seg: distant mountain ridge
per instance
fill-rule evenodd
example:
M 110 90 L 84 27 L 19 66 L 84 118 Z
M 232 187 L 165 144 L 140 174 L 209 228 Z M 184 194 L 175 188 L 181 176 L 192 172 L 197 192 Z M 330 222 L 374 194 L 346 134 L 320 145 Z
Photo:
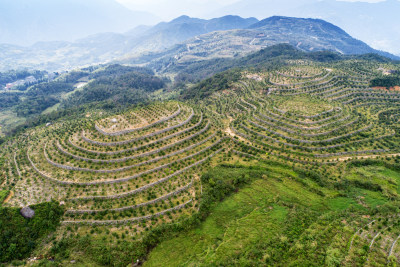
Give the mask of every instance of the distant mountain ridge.
M 385 0 L 377 2 L 355 1 L 325 0 L 300 0 L 296 1 L 288 0 L 240 0 L 217 11 L 212 14 L 214 16 L 219 16 L 226 13 L 246 16 L 250 15 L 259 18 L 263 18 L 275 15 L 306 18 L 319 18 L 338 26 L 354 37 L 362 40 L 374 48 L 391 52 L 396 54 L 400 54 L 400 20 L 397 19 L 400 8 L 400 1 L 396 0 Z
M 26 67 L 39 69 L 54 70 L 69 69 L 86 65 L 113 62 L 131 63 L 140 65 L 151 63 L 161 66 L 181 62 L 206 60 L 212 58 L 218 58 L 235 57 L 254 52 L 269 46 L 281 43 L 288 43 L 304 51 L 318 51 L 327 50 L 334 51 L 344 54 L 352 54 L 375 53 L 389 57 L 397 58 L 391 54 L 375 50 L 364 43 L 353 38 L 340 28 L 328 22 L 318 19 L 307 19 L 275 16 L 259 21 L 254 18 L 243 18 L 236 16 L 228 16 L 207 20 L 182 16 L 169 22 L 160 23 L 153 27 L 138 27 L 124 34 L 112 33 L 105 33 L 93 35 L 79 40 L 73 43 L 65 42 L 42 42 L 30 47 L 21 47 L 9 45 L 0 45 L 0 57 L 2 70 L 20 67 Z
M 373 49 L 363 42 L 353 38 L 339 27 L 325 21 L 318 19 L 307 19 L 278 16 L 274 16 L 258 22 L 245 29 L 239 29 L 214 32 L 198 36 L 175 46 L 165 51 L 132 58 L 129 62 L 134 63 L 142 63 L 150 60 L 155 68 L 160 71 L 172 64 L 174 65 L 185 64 L 191 61 L 199 61 L 215 58 L 238 57 L 249 53 L 258 51 L 269 46 L 285 43 L 289 44 L 303 51 L 320 51 L 327 50 L 337 52 L 345 55 L 374 53 L 394 59 L 398 58 L 391 54 Z
M 271 35 L 275 34 L 274 38 L 286 36 L 288 42 L 303 50 L 307 50 L 311 51 L 316 50 L 329 50 L 338 52 L 344 54 L 353 54 L 376 53 L 381 54 L 381 52 L 373 49 L 363 42 L 355 39 L 352 37 L 342 29 L 335 25 L 320 19 L 304 18 L 298 18 L 279 16 L 273 16 L 252 25 L 248 28 L 260 31 L 267 35 Z M 387 52 L 385 56 L 390 56 Z
M 259 21 L 254 18 L 243 18 L 236 16 L 229 15 L 208 20 L 195 18 L 191 18 L 187 16 L 181 16 L 169 22 L 162 22 L 142 33 L 136 36 L 135 37 L 135 51 L 155 51 L 164 49 L 198 35 L 200 35 L 215 31 L 222 31 L 226 30 L 247 28 L 249 26 Z
M 74 42 L 41 42 L 29 47 L 24 47 L 6 44 L 0 44 L 0 59 L 2 63 L 0 70 L 11 69 L 18 67 L 23 67 L 53 70 L 67 69 L 90 64 L 106 63 L 120 58 L 130 54 L 136 54 L 145 52 L 160 51 L 198 35 L 204 34 L 212 31 L 245 28 L 258 21 L 256 18 L 242 18 L 238 16 L 226 16 L 209 20 L 193 18 L 186 16 L 182 16 L 169 22 L 162 22 L 152 27 L 144 26 L 137 27 L 129 31 L 125 34 L 115 33 L 101 33 L 82 38 Z

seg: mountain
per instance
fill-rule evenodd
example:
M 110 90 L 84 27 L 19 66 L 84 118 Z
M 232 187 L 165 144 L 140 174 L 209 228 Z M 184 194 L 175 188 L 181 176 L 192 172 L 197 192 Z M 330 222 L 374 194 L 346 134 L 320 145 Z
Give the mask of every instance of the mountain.
M 163 50 L 198 35 L 220 30 L 239 29 L 246 28 L 259 20 L 252 18 L 243 18 L 236 16 L 226 16 L 209 20 L 198 19 L 182 16 L 174 20 L 157 24 L 153 27 L 140 26 L 128 31 L 124 34 L 114 33 L 102 33 L 89 36 L 78 40 L 74 42 L 41 42 L 29 47 L 15 46 L 6 44 L 0 45 L 0 59 L 2 63 L 0 70 L 11 69 L 19 67 L 25 67 L 52 70 L 56 70 L 67 69 L 97 63 L 104 63 L 112 61 L 127 55 L 137 55 L 144 52 L 150 52 Z
M 59 40 L 70 41 L 100 32 L 124 32 L 140 24 L 154 24 L 158 19 L 153 15 L 143 12 L 132 11 L 113 0 L 87 0 L 83 1 L 77 0 L 2 0 L 0 3 L 0 10 L 2 10 L 0 18 L 0 43 L 6 43 L 22 45 L 31 45 L 36 42 L 41 41 L 57 41 Z
M 243 16 L 248 16 L 248 14 L 260 18 L 264 18 L 268 16 L 276 15 L 297 17 L 318 18 L 328 21 L 342 28 L 354 37 L 364 41 L 371 46 L 377 49 L 383 50 L 398 54 L 400 53 L 400 48 L 398 44 L 400 41 L 400 21 L 395 19 L 400 9 L 400 1 L 396 0 L 388 0 L 374 3 L 355 1 L 319 0 L 303 0 L 299 1 L 285 0 L 242 0 L 223 8 L 213 14 L 215 16 L 228 13 Z
M 133 52 L 156 51 L 162 50 L 196 36 L 215 31 L 220 31 L 234 29 L 240 29 L 245 28 L 257 22 L 258 20 L 254 18 L 242 18 L 238 16 L 226 16 L 209 20 L 187 17 L 189 16 L 181 16 L 169 22 L 163 22 L 158 24 L 139 35 L 135 36 L 134 41 L 131 43 L 135 46 Z
M 304 51 L 314 51 L 329 50 L 344 54 L 377 53 L 388 57 L 395 58 L 393 55 L 372 49 L 366 44 L 353 38 L 340 28 L 320 19 L 306 19 L 276 16 L 259 21 L 253 18 L 246 19 L 236 16 L 227 16 L 210 20 L 206 20 L 183 16 L 166 23 L 160 23 L 153 27 L 142 27 L 136 28 L 124 34 L 116 33 L 102 33 L 89 36 L 73 42 L 41 42 L 29 47 L 25 47 L 9 45 L 0 45 L 1 70 L 20 68 L 24 67 L 49 70 L 49 71 L 71 69 L 88 65 L 113 62 L 118 62 L 134 64 L 147 64 L 151 61 L 155 69 L 162 69 L 172 63 L 182 64 L 186 62 L 206 60 L 212 58 L 231 58 L 247 54 L 275 44 L 288 43 Z
M 400 41 L 400 21 L 393 18 L 396 18 L 400 9 L 400 1 L 396 0 L 388 0 L 376 3 L 358 2 L 348 2 L 342 1 L 324 0 L 316 3 L 304 5 L 302 7 L 290 10 L 288 14 L 290 16 L 309 17 L 320 18 L 333 23 L 344 29 L 353 36 L 358 39 L 363 40 L 371 46 L 377 49 L 388 51 L 394 53 L 400 53 L 399 43 Z
M 363 42 L 353 38 L 339 27 L 325 21 L 318 19 L 308 19 L 274 16 L 258 22 L 250 26 L 246 29 L 239 29 L 214 32 L 198 36 L 175 46 L 168 50 L 160 53 L 155 53 L 131 59 L 131 62 L 138 63 L 142 63 L 149 60 L 153 60 L 153 67 L 159 71 L 169 67 L 170 65 L 183 64 L 194 61 L 198 61 L 215 58 L 236 57 L 260 50 L 266 47 L 282 43 L 287 43 L 292 45 L 303 51 L 320 51 L 327 50 L 337 52 L 344 55 L 357 54 L 376 53 L 387 57 L 396 58 L 394 55 L 373 49 Z

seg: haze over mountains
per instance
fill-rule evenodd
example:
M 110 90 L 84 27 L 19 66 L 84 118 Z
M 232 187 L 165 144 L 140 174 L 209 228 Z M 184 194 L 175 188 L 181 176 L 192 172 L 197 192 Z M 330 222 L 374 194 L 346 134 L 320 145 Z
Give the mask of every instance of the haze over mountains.
M 72 41 L 94 34 L 108 32 L 123 33 L 139 25 L 153 25 L 162 20 L 151 14 L 170 18 L 185 14 L 194 17 L 213 18 L 228 15 L 238 15 L 244 17 L 255 17 L 261 20 L 274 15 L 309 18 L 319 18 L 339 26 L 352 36 L 365 42 L 374 48 L 400 55 L 400 21 L 395 19 L 400 8 L 400 0 L 385 0 L 377 3 L 341 1 L 335 0 L 263 0 L 217 1 L 187 2 L 179 0 L 161 1 L 99 0 L 51 0 L 2 0 L 0 4 L 0 43 L 14 44 L 26 46 L 39 41 Z M 136 10 L 146 10 L 144 13 Z
M 115 61 L 127 63 L 146 64 L 150 62 L 165 66 L 171 63 L 205 60 L 220 57 L 234 57 L 257 51 L 263 48 L 280 43 L 288 43 L 304 51 L 316 51 L 329 50 L 344 54 L 378 53 L 386 56 L 393 57 L 389 54 L 375 50 L 359 40 L 354 39 L 341 29 L 322 20 L 281 17 L 273 17 L 260 21 L 254 18 L 243 18 L 236 16 L 226 16 L 209 20 L 200 19 L 182 16 L 167 23 L 160 23 L 153 27 L 137 27 L 125 34 L 105 33 L 90 36 L 74 42 L 42 42 L 29 47 L 21 47 L 10 45 L 0 45 L 0 57 L 3 70 L 23 67 L 39 69 L 54 70 L 70 69 L 92 64 L 106 63 Z
M 40 41 L 72 41 L 95 33 L 106 32 L 124 32 L 140 24 L 153 24 L 160 20 L 153 15 L 146 12 L 139 12 L 130 10 L 113 0 L 35 0 L 2 0 L 0 3 L 0 43 L 7 43 L 28 46 Z
M 129 56 L 137 56 L 144 52 L 149 52 L 160 51 L 193 37 L 199 35 L 213 31 L 246 28 L 259 20 L 252 18 L 246 19 L 236 16 L 227 16 L 215 19 L 205 20 L 182 16 L 167 23 L 160 23 L 153 27 L 137 27 L 125 34 L 109 33 L 96 34 L 73 42 L 41 42 L 29 47 L 23 47 L 5 44 L 0 45 L 0 58 L 2 62 L 0 69 L 9 69 L 25 67 L 52 70 L 57 70 L 68 69 L 89 64 L 103 63 Z
M 287 43 L 303 51 L 320 51 L 327 50 L 337 52 L 345 55 L 356 54 L 375 53 L 389 57 L 394 57 L 387 53 L 373 49 L 363 42 L 353 38 L 340 28 L 325 21 L 317 19 L 306 19 L 287 17 L 275 16 L 263 20 L 251 25 L 247 28 L 213 32 L 197 36 L 162 52 L 146 54 L 147 55 L 132 58 L 124 62 L 135 63 L 141 63 L 152 61 L 152 66 L 159 71 L 169 67 L 172 64 L 186 64 L 194 61 L 198 61 L 215 58 L 231 58 L 240 56 L 263 49 L 270 46 L 282 43 Z

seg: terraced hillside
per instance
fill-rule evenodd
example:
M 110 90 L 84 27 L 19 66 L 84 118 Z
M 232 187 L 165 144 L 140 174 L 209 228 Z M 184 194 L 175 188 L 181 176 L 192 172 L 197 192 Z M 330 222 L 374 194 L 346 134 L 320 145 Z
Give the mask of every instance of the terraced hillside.
M 234 265 L 289 265 L 295 262 L 300 265 L 344 265 L 348 266 L 383 265 L 388 262 L 400 263 L 398 204 L 400 200 L 399 93 L 395 90 L 370 88 L 370 79 L 382 76 L 382 69 L 398 67 L 385 63 L 352 60 L 329 63 L 318 63 L 306 60 L 287 60 L 284 64 L 265 70 L 240 70 L 239 78 L 223 89 L 224 82 L 218 79 L 215 87 L 212 79 L 201 84 L 202 88 L 213 87 L 207 97 L 176 101 L 155 102 L 149 105 L 139 105 L 118 114 L 110 114 L 102 110 L 93 110 L 80 119 L 59 120 L 50 125 L 30 129 L 3 144 L 0 154 L 0 182 L 4 191 L 0 191 L 4 207 L 21 207 L 56 200 L 65 210 L 60 227 L 35 250 L 34 254 L 56 257 L 64 264 L 73 258 L 84 264 L 125 266 L 135 259 L 146 260 L 149 266 L 170 265 L 206 265 L 212 263 Z M 87 244 L 85 250 L 91 259 L 82 256 L 82 244 Z M 187 90 L 201 90 L 196 86 Z M 194 244 L 193 250 L 187 249 Z
M 14 188 L 15 194 L 9 204 L 18 206 L 38 203 L 52 199 L 60 201 L 66 208 L 64 224 L 86 223 L 94 225 L 103 224 L 123 224 L 128 222 L 157 221 L 161 215 L 171 219 L 176 212 L 191 213 L 196 207 L 201 188 L 197 174 L 210 160 L 224 150 L 227 140 L 215 128 L 201 111 L 181 103 L 171 102 L 155 104 L 126 113 L 93 121 L 89 119 L 77 124 L 70 123 L 54 125 L 37 131 L 33 134 L 24 138 L 26 149 L 14 153 L 15 159 L 10 164 L 10 177 L 22 176 Z M 16 183 L 11 178 L 7 183 Z
M 349 67 L 348 63 L 335 66 L 309 66 L 305 64 L 288 67 L 267 73 L 244 73 L 241 81 L 234 85 L 234 90 L 215 93 L 207 103 L 207 107 L 215 116 L 228 119 L 232 122 L 226 131 L 238 139 L 248 141 L 253 147 L 288 160 L 313 164 L 333 164 L 351 157 L 364 155 L 395 154 L 399 152 L 398 145 L 398 132 L 394 122 L 398 113 L 398 101 L 400 96 L 399 92 L 380 89 L 369 88 L 369 78 L 377 75 L 376 71 L 359 69 L 357 63 Z M 389 117 L 393 120 L 388 124 Z
M 193 265 L 210 264 L 281 266 L 378 266 L 397 265 L 400 261 L 398 204 L 400 192 L 398 114 L 398 92 L 393 90 L 370 88 L 369 80 L 380 75 L 379 64 L 363 64 L 359 62 L 343 62 L 336 64 L 312 64 L 302 61 L 296 61 L 276 70 L 266 72 L 242 71 L 242 79 L 231 86 L 231 90 L 221 90 L 212 94 L 204 103 L 212 119 L 224 121 L 225 131 L 236 144 L 231 151 L 239 157 L 238 161 L 230 160 L 231 166 L 210 172 L 207 176 L 218 177 L 225 182 L 231 177 L 248 175 L 249 184 L 234 195 L 216 206 L 208 219 L 197 228 L 164 242 L 150 254 L 147 266 L 156 266 L 162 262 Z M 185 250 L 184 245 L 196 243 L 192 251 Z M 248 172 L 244 171 L 245 166 L 251 166 Z

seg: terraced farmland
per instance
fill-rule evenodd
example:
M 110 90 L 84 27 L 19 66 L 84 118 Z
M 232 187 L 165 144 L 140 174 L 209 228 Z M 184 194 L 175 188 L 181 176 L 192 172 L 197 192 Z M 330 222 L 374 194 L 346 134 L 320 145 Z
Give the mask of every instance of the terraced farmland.
M 397 112 L 397 101 L 400 96 L 397 92 L 368 88 L 368 80 L 365 75 L 351 76 L 343 74 L 343 70 L 330 68 L 312 68 L 308 66 L 301 66 L 264 74 L 254 74 L 247 77 L 267 77 L 260 81 L 248 78 L 241 81 L 233 92 L 229 93 L 234 100 L 218 100 L 227 102 L 229 107 L 223 111 L 230 111 L 231 118 L 237 118 L 230 124 L 230 131 L 238 138 L 249 141 L 251 146 L 268 153 L 297 162 L 303 162 L 313 164 L 333 164 L 348 157 L 367 155 L 395 154 L 399 152 L 397 134 L 397 128 L 392 124 L 384 123 L 389 113 L 392 120 Z M 303 76 L 296 76 L 297 71 Z M 222 95 L 218 98 L 227 98 Z
M 20 168 L 30 182 L 19 182 L 16 186 L 16 193 L 10 204 L 15 205 L 31 204 L 52 199 L 60 200 L 66 206 L 65 224 L 85 223 L 94 225 L 99 224 L 119 224 L 152 220 L 164 215 L 171 218 L 175 211 L 189 213 L 195 208 L 201 187 L 198 177 L 200 170 L 209 164 L 209 160 L 224 151 L 227 140 L 212 125 L 203 113 L 182 103 L 171 102 L 164 104 L 155 104 L 113 117 L 109 117 L 93 122 L 87 121 L 82 128 L 75 125 L 54 125 L 33 136 L 27 137 L 29 145 L 25 151 L 18 153 L 15 168 L 18 174 Z
M 102 110 L 92 110 L 82 118 L 57 121 L 50 125 L 30 129 L 5 143 L 0 154 L 2 194 L 11 196 L 3 206 L 20 207 L 56 200 L 65 208 L 62 224 L 55 235 L 57 240 L 93 235 L 98 240 L 119 244 L 129 238 L 138 242 L 149 235 L 154 237 L 153 229 L 186 229 L 181 224 L 186 224 L 196 240 L 198 231 L 211 231 L 216 237 L 224 230 L 212 231 L 214 225 L 196 229 L 209 215 L 218 221 L 218 202 L 242 187 L 248 188 L 237 194 L 244 199 L 241 208 L 231 214 L 232 225 L 243 231 L 240 219 L 248 220 L 241 210 L 263 215 L 271 211 L 270 220 L 280 222 L 293 215 L 286 228 L 268 231 L 257 216 L 249 220 L 268 240 L 278 232 L 283 236 L 277 241 L 273 238 L 264 245 L 269 248 L 281 242 L 289 245 L 271 258 L 266 251 L 261 262 L 271 266 L 278 254 L 301 259 L 292 248 L 312 254 L 319 264 L 326 263 L 322 257 L 333 246 L 336 262 L 348 265 L 400 262 L 398 216 L 391 205 L 400 199 L 400 178 L 398 167 L 400 157 L 399 136 L 400 93 L 392 90 L 370 88 L 370 79 L 379 75 L 380 63 L 362 64 L 356 61 L 329 63 L 317 63 L 299 60 L 273 69 L 240 71 L 240 80 L 228 85 L 229 89 L 215 90 L 203 99 L 157 102 L 147 105 L 140 105 L 116 114 L 109 114 Z M 236 236 L 230 232 L 213 240 L 205 238 L 211 253 L 200 257 L 211 262 L 220 254 L 214 247 L 219 244 L 233 254 L 227 247 L 238 247 L 244 236 Z M 313 244 L 303 245 L 314 238 L 326 247 L 320 249 Z M 226 174 L 227 183 L 220 179 L 218 170 Z M 308 222 L 293 222 L 303 216 L 304 211 Z M 326 233 L 334 242 L 324 240 L 320 232 Z M 220 205 L 227 210 L 233 209 L 230 203 Z M 189 264 L 195 257 L 179 259 Z M 230 240 L 231 235 L 238 239 L 238 243 Z M 257 202 L 252 200 L 252 194 L 257 195 Z M 326 221 L 333 224 L 325 229 Z M 237 264 L 233 256 L 231 264 Z M 283 237 L 288 234 L 290 242 Z M 389 208 L 380 208 L 389 203 Z

